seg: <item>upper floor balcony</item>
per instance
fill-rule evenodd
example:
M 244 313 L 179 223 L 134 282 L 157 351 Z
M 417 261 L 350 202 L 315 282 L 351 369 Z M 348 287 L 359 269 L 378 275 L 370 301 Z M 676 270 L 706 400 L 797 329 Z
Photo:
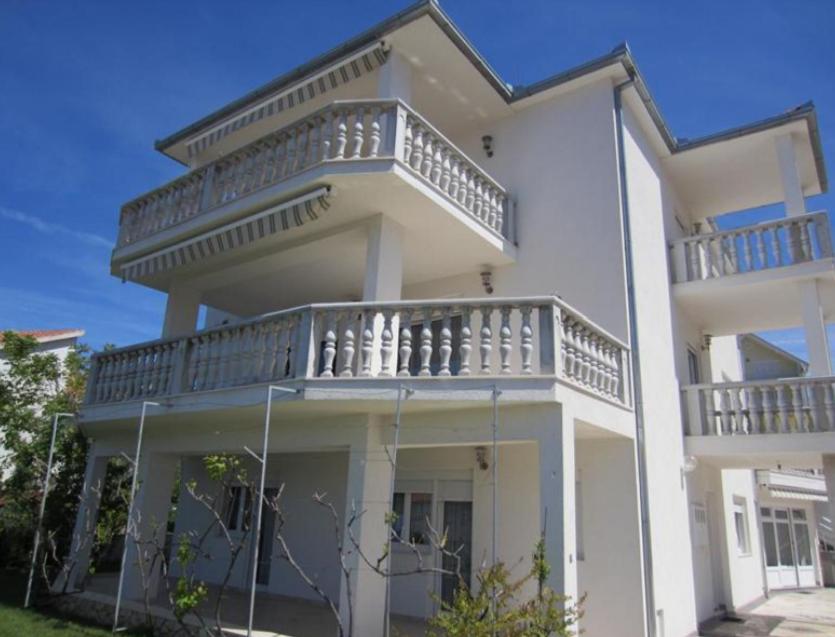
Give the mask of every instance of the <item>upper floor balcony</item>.
M 835 268 L 828 216 L 824 211 L 780 218 L 763 223 L 679 238 L 671 242 L 674 294 L 680 305 L 706 332 L 716 335 L 798 326 L 802 323 L 802 305 L 798 282 L 816 280 L 824 313 L 829 316 L 835 315 Z
M 709 458 L 725 466 L 812 468 L 820 465 L 820 454 L 835 452 L 835 376 L 824 376 L 689 385 L 683 388 L 686 446 L 690 454 Z
M 163 401 L 182 411 L 218 410 L 222 406 L 263 404 L 267 386 L 277 383 L 300 390 L 291 402 L 304 405 L 340 404 L 342 412 L 373 409 L 374 402 L 392 401 L 392 393 L 400 384 L 415 391 L 410 403 L 476 404 L 488 400 L 494 388 L 502 392 L 502 400 L 519 403 L 561 400 L 569 392 L 577 401 L 596 404 L 595 413 L 610 413 L 609 421 L 626 418 L 630 408 L 628 347 L 555 297 L 534 297 L 510 299 L 446 299 L 374 303 L 318 304 L 273 313 L 175 338 L 163 339 L 94 355 L 84 412 L 85 423 L 135 416 L 138 401 Z
M 283 245 L 307 241 L 341 231 L 375 214 L 386 214 L 405 228 L 404 269 L 420 279 L 473 269 L 483 264 L 498 265 L 511 262 L 515 256 L 513 207 L 507 191 L 429 122 L 402 101 L 393 99 L 338 100 L 124 205 L 120 218 L 120 233 L 112 261 L 113 273 L 165 290 L 171 278 L 257 254 L 280 252 Z M 425 259 L 429 245 L 438 253 L 438 259 Z

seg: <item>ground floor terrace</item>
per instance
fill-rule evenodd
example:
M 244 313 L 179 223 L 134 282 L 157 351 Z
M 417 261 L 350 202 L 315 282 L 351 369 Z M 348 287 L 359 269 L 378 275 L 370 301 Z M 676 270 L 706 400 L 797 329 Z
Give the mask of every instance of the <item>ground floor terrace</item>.
M 431 409 L 405 400 L 398 428 L 393 405 L 358 411 L 339 409 L 309 417 L 277 399 L 273 401 L 263 494 L 274 505 L 262 506 L 260 539 L 256 556 L 257 496 L 264 439 L 264 404 L 216 408 L 198 413 L 157 413 L 147 416 L 137 470 L 138 483 L 133 517 L 138 544 L 129 540 L 124 579 L 125 604 L 134 604 L 148 594 L 164 612 L 167 584 L 146 549 L 153 544 L 175 557 L 180 537 L 199 543 L 193 562 L 185 567 L 172 558 L 170 578 L 185 573 L 207 583 L 213 596 L 226 581 L 229 626 L 245 626 L 248 593 L 255 574 L 255 628 L 287 635 L 330 634 L 310 631 L 310 627 L 352 623 L 354 635 L 383 636 L 387 619 L 404 634 L 423 634 L 425 623 L 451 595 L 458 579 L 477 587 L 477 572 L 495 561 L 502 561 L 518 579 L 530 571 L 532 551 L 542 536 L 551 568 L 548 585 L 575 600 L 586 595 L 581 626 L 589 635 L 642 635 L 644 631 L 638 490 L 634 440 L 613 430 L 581 419 L 572 403 L 492 405 L 491 401 Z M 88 487 L 103 482 L 112 458 L 136 455 L 137 421 L 126 419 L 85 425 L 95 441 L 88 459 L 85 498 L 75 527 L 79 538 L 96 520 L 99 492 Z M 78 544 L 70 588 L 86 588 L 86 595 L 115 596 L 116 586 L 83 577 L 91 558 L 89 548 Z M 217 480 L 205 458 L 220 453 L 235 456 L 247 477 Z M 534 592 L 531 582 L 523 594 Z

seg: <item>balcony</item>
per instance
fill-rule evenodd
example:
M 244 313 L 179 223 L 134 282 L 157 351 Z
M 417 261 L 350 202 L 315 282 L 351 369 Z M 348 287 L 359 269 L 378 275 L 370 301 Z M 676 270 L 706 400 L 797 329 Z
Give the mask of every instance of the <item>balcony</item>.
M 299 401 L 331 400 L 352 401 L 364 409 L 370 400 L 391 400 L 390 390 L 401 384 L 418 390 L 412 400 L 484 401 L 494 387 L 507 392 L 507 399 L 531 402 L 555 400 L 555 386 L 617 408 L 626 415 L 629 405 L 627 346 L 552 296 L 516 299 L 430 300 L 379 303 L 319 304 L 264 315 L 236 324 L 200 331 L 183 338 L 160 340 L 97 354 L 93 358 L 84 419 L 95 420 L 97 410 L 145 400 L 169 399 L 195 406 L 209 392 L 237 392 L 256 388 L 261 403 L 266 385 L 280 383 L 300 389 Z
M 734 466 L 766 467 L 770 465 L 802 468 L 819 466 L 819 454 L 835 451 L 835 377 L 804 377 L 772 380 L 690 385 L 683 388 L 686 413 L 685 430 L 688 453 L 699 456 L 710 456 L 719 461 L 743 463 Z
M 681 238 L 672 242 L 674 294 L 679 303 L 704 331 L 716 335 L 739 333 L 749 331 L 792 327 L 802 323 L 799 282 L 818 280 L 825 316 L 835 315 L 835 273 L 828 217 L 824 211 L 792 217 L 787 217 L 756 225 Z
M 394 100 L 335 101 L 328 106 L 126 204 L 121 211 L 119 239 L 113 257 L 113 272 L 163 290 L 175 270 L 180 273 L 230 254 L 280 252 L 282 242 L 297 242 L 334 232 L 382 212 L 405 227 L 411 244 L 404 247 L 406 269 L 424 281 L 444 273 L 468 271 L 480 264 L 510 264 L 515 254 L 512 208 L 507 191 L 407 104 Z M 426 245 L 434 245 L 439 259 L 426 260 Z

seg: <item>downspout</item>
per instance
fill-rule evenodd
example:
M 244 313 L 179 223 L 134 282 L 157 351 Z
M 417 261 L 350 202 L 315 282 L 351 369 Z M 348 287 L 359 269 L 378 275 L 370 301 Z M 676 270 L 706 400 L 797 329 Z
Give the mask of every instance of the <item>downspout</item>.
M 614 87 L 614 97 L 617 155 L 621 209 L 621 219 L 624 242 L 624 254 L 627 298 L 627 315 L 632 373 L 633 406 L 636 420 L 636 446 L 641 539 L 644 577 L 644 590 L 646 621 L 645 630 L 647 637 L 655 637 L 657 631 L 653 579 L 653 568 L 649 511 L 649 497 L 647 479 L 645 436 L 639 338 L 636 316 L 636 305 L 634 279 L 634 269 L 624 139 L 622 105 L 622 92 L 634 84 L 634 80 L 630 79 Z

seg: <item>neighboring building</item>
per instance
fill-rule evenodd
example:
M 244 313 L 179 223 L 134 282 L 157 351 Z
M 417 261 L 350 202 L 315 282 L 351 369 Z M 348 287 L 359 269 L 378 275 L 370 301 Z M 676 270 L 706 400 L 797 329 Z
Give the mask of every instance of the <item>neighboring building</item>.
M 394 506 L 409 536 L 422 537 L 426 518 L 452 532 L 473 570 L 496 557 L 524 573 L 541 532 L 552 567 L 548 584 L 568 596 L 588 595 L 581 627 L 591 636 L 687 636 L 715 613 L 740 608 L 764 594 L 755 469 L 825 469 L 835 491 L 835 417 L 826 323 L 835 308 L 835 274 L 827 213 L 807 213 L 804 198 L 827 190 L 815 110 L 810 104 L 753 124 L 691 141 L 672 137 L 626 47 L 526 87 L 511 87 L 501 80 L 434 2 L 422 2 L 156 144 L 159 151 L 188 166 L 187 174 L 124 205 L 111 272 L 169 295 L 159 340 L 96 355 L 81 425 L 94 439 L 86 481 L 100 479 L 109 457 L 132 452 L 142 401 L 150 400 L 141 457 L 137 506 L 147 535 L 153 519 L 166 519 L 176 474 L 206 484 L 199 457 L 210 452 L 244 452 L 261 449 L 265 406 L 270 384 L 298 390 L 297 394 L 273 392 L 266 485 L 272 490 L 285 483 L 286 537 L 298 560 L 347 615 L 348 601 L 335 561 L 333 530 L 308 497 L 326 491 L 339 511 L 365 511 L 353 534 L 369 557 L 387 543 L 386 514 Z M 810 354 L 809 372 L 777 380 L 747 380 L 736 335 L 803 326 Z M 355 635 L 383 635 L 386 583 L 353 554 L 349 555 Z M 426 575 L 392 578 L 392 613 L 425 618 L 450 591 L 448 579 Z M 258 592 L 308 599 L 315 597 L 265 541 L 258 571 Z M 722 215 L 783 201 L 786 215 L 761 224 L 722 231 Z M 181 497 L 175 533 L 206 526 L 206 514 Z M 403 406 L 396 471 L 389 461 L 399 387 L 411 389 Z M 127 563 L 126 596 L 140 596 L 136 555 Z M 200 562 L 200 577 L 218 582 L 217 562 Z M 492 456 L 493 399 L 498 391 L 497 457 Z M 249 588 L 246 559 L 232 576 L 235 587 Z M 97 510 L 92 496 L 79 513 L 79 530 Z M 236 523 L 246 505 L 240 497 L 226 511 Z M 395 569 L 411 559 L 395 546 Z M 200 306 L 207 307 L 205 329 L 196 325 Z M 440 559 L 424 545 L 427 563 Z M 747 339 L 743 352 L 762 346 Z
M 754 334 L 747 334 L 740 337 L 739 344 L 743 367 L 744 376 L 745 380 L 758 380 L 801 377 L 806 375 L 808 368 L 808 364 L 790 353 L 770 343 L 766 340 Z
M 79 338 L 86 334 L 82 329 L 69 329 L 41 330 L 11 330 L 19 334 L 34 338 L 38 343 L 35 352 L 39 354 L 53 354 L 62 364 L 67 356 L 75 347 Z M 0 375 L 5 374 L 8 369 L 7 358 L 3 350 L 3 332 L 8 330 L 0 330 Z M 2 436 L 0 436 L 0 468 L 4 467 L 8 458 L 8 453 L 3 446 Z M 6 470 L 3 470 L 0 478 L 6 478 L 8 474 Z

